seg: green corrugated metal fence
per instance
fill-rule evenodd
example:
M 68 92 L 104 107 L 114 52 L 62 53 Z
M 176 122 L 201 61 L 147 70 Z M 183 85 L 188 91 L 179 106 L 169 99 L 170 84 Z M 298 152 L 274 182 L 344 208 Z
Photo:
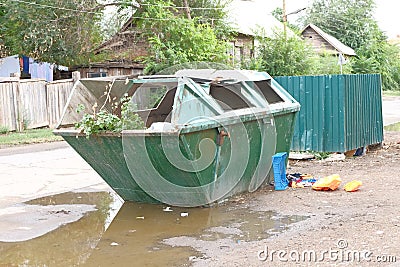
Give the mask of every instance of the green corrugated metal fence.
M 383 142 L 383 129 L 381 83 L 381 78 L 379 74 L 336 75 L 314 76 L 295 76 L 275 77 L 274 79 L 288 91 L 302 106 L 297 116 L 291 150 L 298 151 L 343 152 L 373 144 Z

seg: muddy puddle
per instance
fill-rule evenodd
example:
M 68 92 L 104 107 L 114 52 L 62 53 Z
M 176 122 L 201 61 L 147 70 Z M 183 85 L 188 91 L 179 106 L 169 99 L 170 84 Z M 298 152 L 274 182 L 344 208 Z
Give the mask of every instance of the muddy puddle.
M 399 123 L 391 124 L 384 127 L 384 130 L 389 131 L 393 131 L 400 132 L 400 121 Z
M 227 203 L 216 207 L 206 208 L 181 208 L 158 205 L 131 203 L 122 203 L 118 198 L 105 192 L 89 193 L 67 193 L 34 200 L 23 204 L 45 207 L 49 206 L 62 208 L 51 211 L 52 216 L 69 214 L 68 205 L 95 205 L 96 209 L 87 212 L 77 221 L 64 224 L 56 229 L 33 239 L 17 242 L 0 242 L 0 266 L 154 266 L 190 266 L 190 259 L 202 256 L 199 252 L 187 246 L 169 246 L 165 240 L 176 237 L 184 236 L 200 240 L 209 241 L 228 239 L 236 243 L 253 241 L 265 239 L 288 228 L 290 224 L 307 219 L 303 216 L 283 216 L 270 212 L 259 212 L 251 211 L 242 204 Z M 42 224 L 46 224 L 45 218 Z

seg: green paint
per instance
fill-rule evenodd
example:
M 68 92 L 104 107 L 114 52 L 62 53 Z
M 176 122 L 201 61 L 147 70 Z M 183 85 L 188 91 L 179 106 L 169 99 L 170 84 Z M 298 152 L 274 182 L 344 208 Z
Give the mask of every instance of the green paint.
M 276 77 L 276 81 L 282 85 L 301 105 L 301 109 L 296 119 L 291 150 L 298 151 L 343 152 L 373 144 L 382 142 L 383 138 L 382 100 L 381 89 L 381 78 L 379 74 L 370 74 L 364 75 L 359 74 L 355 75 L 336 75 L 314 76 L 298 76 Z

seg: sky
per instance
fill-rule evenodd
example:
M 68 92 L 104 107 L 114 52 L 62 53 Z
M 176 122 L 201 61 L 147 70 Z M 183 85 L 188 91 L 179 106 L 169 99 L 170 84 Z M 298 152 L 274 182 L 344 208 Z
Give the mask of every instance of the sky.
M 378 23 L 380 28 L 386 33 L 389 38 L 394 38 L 398 35 L 400 35 L 400 12 L 399 14 L 400 6 L 400 0 L 375 0 L 376 6 L 375 18 Z M 307 7 L 313 0 L 286 0 L 286 5 L 287 13 L 289 13 L 304 7 Z M 273 6 L 278 7 L 282 7 L 282 0 L 271 0 Z M 294 15 L 292 16 L 288 16 L 288 21 L 295 19 L 297 18 Z M 267 1 L 263 0 L 261 1 Z

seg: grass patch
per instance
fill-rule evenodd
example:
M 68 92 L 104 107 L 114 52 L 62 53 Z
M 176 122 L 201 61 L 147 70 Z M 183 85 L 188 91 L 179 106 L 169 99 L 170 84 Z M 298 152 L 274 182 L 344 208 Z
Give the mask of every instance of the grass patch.
M 390 131 L 400 132 L 400 123 L 396 123 L 394 124 L 388 125 L 383 128 L 385 129 L 383 130 Z
M 9 128 L 5 126 L 0 126 L 0 134 L 5 134 L 9 132 Z
M 42 129 L 38 129 L 26 130 L 22 132 L 9 132 L 4 134 L 0 134 L 0 146 L 9 146 L 25 144 L 41 143 L 59 141 L 64 140 L 60 136 L 56 136 L 52 133 L 52 129 L 44 128 Z
M 383 91 L 383 96 L 400 96 L 400 91 Z

